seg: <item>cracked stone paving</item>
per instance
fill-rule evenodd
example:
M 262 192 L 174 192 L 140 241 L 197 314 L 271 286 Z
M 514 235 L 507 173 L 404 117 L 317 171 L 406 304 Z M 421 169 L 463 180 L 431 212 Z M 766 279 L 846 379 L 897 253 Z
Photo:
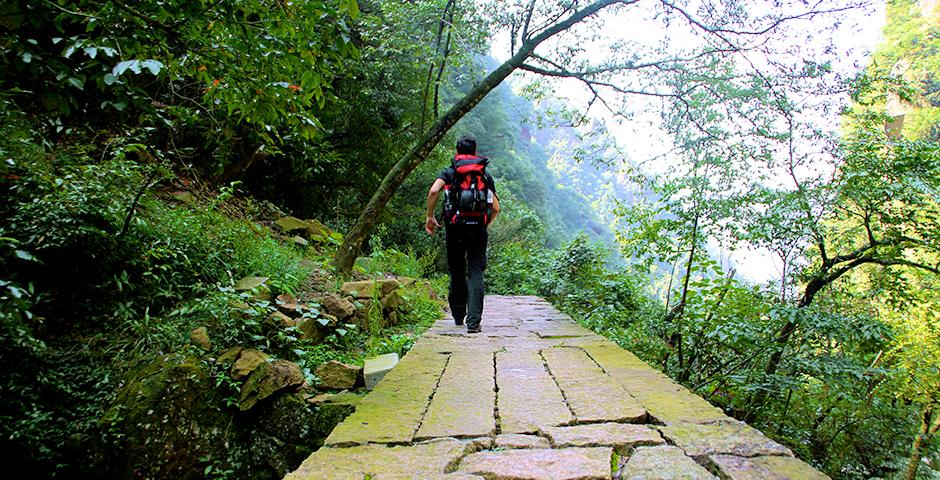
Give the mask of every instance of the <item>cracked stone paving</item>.
M 730 417 L 615 344 L 579 326 L 539 297 L 487 296 L 482 333 L 469 335 L 450 318 L 440 319 L 362 401 L 355 412 L 333 430 L 323 446 L 285 480 L 487 479 L 494 480 L 695 479 L 768 480 L 829 478 L 794 457 L 791 451 L 749 426 Z

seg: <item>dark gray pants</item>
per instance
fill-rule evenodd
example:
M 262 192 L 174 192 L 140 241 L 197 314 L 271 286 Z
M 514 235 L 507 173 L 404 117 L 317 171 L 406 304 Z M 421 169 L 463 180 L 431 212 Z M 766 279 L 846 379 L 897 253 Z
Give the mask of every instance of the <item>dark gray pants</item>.
M 488 235 L 486 227 L 481 225 L 464 226 L 460 225 L 446 225 L 445 230 L 448 267 L 450 275 L 450 286 L 448 299 L 452 315 L 458 321 L 462 320 L 465 314 L 467 327 L 471 329 L 479 326 L 482 318 L 484 290 L 483 273 L 486 267 L 486 254 Z

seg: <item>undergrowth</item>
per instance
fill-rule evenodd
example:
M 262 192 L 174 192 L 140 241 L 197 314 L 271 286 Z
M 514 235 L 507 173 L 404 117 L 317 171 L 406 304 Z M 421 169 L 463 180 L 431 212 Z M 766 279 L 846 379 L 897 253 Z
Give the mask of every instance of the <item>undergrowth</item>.
M 118 446 L 123 434 L 101 422 L 129 374 L 161 355 L 177 352 L 202 356 L 189 342 L 190 332 L 199 325 L 210 328 L 214 356 L 231 346 L 255 348 L 299 364 L 311 385 L 317 383 L 312 371 L 322 362 L 334 359 L 359 365 L 367 355 L 395 352 L 403 355 L 441 312 L 428 286 L 419 284 L 403 291 L 408 307 L 399 325 L 364 332 L 350 325 L 330 325 L 330 333 L 320 344 L 304 338 L 298 328 L 272 328 L 266 317 L 277 307 L 271 300 L 259 300 L 250 292 L 236 292 L 232 285 L 245 276 L 267 277 L 271 295 L 301 293 L 313 274 L 326 286 L 340 283 L 328 273 L 329 252 L 308 250 L 281 239 L 247 217 L 259 208 L 250 200 L 235 198 L 232 186 L 216 192 L 193 187 L 191 200 L 170 194 L 191 185 L 155 152 L 135 141 L 135 133 L 86 132 L 90 142 L 53 145 L 40 140 L 22 115 L 0 98 L 0 188 L 0 414 L 0 448 L 15 478 L 77 477 L 107 470 L 100 455 L 87 456 L 93 445 Z M 407 253 L 378 249 L 373 274 L 419 275 L 424 268 Z M 237 403 L 233 383 L 224 371 L 207 364 L 229 409 Z M 305 315 L 322 319 L 319 305 L 313 304 Z

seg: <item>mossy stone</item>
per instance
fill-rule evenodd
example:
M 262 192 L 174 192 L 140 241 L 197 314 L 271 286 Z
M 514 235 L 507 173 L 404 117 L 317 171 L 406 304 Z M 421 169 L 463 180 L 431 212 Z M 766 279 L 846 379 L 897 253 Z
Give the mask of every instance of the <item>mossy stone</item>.
M 124 387 L 118 391 L 116 400 L 102 422 L 102 427 L 122 434 L 119 444 L 114 447 L 114 462 L 120 477 L 201 479 L 202 467 L 200 457 L 224 458 L 224 445 L 232 439 L 226 426 L 230 421 L 228 416 L 217 407 L 221 402 L 213 381 L 196 358 L 173 355 L 160 357 L 131 376 Z
M 243 347 L 235 346 L 227 349 L 216 359 L 217 363 L 225 365 L 232 364 L 237 360 L 244 349 Z
M 241 380 L 246 378 L 261 365 L 268 360 L 269 356 L 263 352 L 255 349 L 243 349 L 232 367 L 231 374 L 234 379 Z
M 298 465 L 311 453 L 321 445 L 325 434 L 319 433 L 319 421 L 316 410 L 309 407 L 299 394 L 278 395 L 274 400 L 258 406 L 255 421 L 256 428 L 252 431 L 250 453 L 253 464 L 264 465 L 274 473 L 277 478 L 281 478 Z
M 284 360 L 276 360 L 262 365 L 254 371 L 242 387 L 239 408 L 243 411 L 249 410 L 259 402 L 268 398 L 281 391 L 297 389 L 304 383 L 304 378 L 299 366 L 292 362 Z
M 400 283 L 394 279 L 379 279 L 372 280 L 349 282 L 344 283 L 341 287 L 342 293 L 352 295 L 360 299 L 367 299 L 372 298 L 374 290 L 378 289 L 379 297 L 383 297 L 400 288 Z
M 206 350 L 211 350 L 211 342 L 208 335 L 207 327 L 201 326 L 191 331 L 190 336 L 190 343 L 194 345 L 198 346 Z

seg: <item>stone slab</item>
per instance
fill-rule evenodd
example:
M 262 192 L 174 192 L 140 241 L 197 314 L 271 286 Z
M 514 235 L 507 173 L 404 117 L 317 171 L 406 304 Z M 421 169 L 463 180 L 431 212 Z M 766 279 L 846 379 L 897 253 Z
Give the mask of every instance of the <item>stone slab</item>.
M 411 446 L 402 446 L 388 447 L 384 445 L 368 445 L 345 448 L 322 448 L 312 454 L 293 472 L 286 476 L 284 480 L 361 480 L 365 478 L 381 479 L 440 478 L 455 479 L 468 477 L 453 477 L 444 475 L 460 458 L 476 449 L 472 443 L 453 440 Z
M 653 368 L 633 354 L 606 340 L 597 344 L 584 346 L 585 352 L 628 392 L 639 401 L 656 420 L 666 424 L 681 422 L 707 423 L 713 421 L 730 419 L 722 411 L 688 390 Z
M 792 456 L 790 450 L 766 437 L 759 431 L 742 422 L 731 420 L 708 424 L 680 423 L 659 427 L 660 431 L 670 442 L 684 450 L 686 454 L 702 462 L 706 461 L 708 456 L 719 454 L 733 455 L 743 457 L 766 456 Z
M 495 446 L 501 448 L 509 449 L 550 448 L 549 439 L 535 435 L 515 434 L 502 434 L 495 437 Z
M 717 480 L 717 478 L 692 459 L 686 456 L 681 449 L 672 446 L 663 445 L 650 447 L 640 447 L 633 453 L 620 473 L 620 479 L 625 480 Z
M 611 477 L 610 466 L 612 448 L 570 448 L 568 449 L 525 449 L 475 453 L 468 456 L 461 461 L 458 472 L 479 475 L 491 480 L 605 480 Z
M 365 360 L 363 370 L 363 376 L 366 388 L 372 390 L 385 375 L 399 363 L 399 358 L 397 353 L 391 353 L 371 358 Z
M 496 400 L 494 354 L 487 353 L 454 353 L 450 358 L 419 429 L 415 436 L 415 440 L 442 437 L 467 438 L 493 436 L 496 432 L 495 405 Z
M 829 480 L 829 477 L 814 469 L 809 465 L 795 458 L 783 456 L 766 456 L 747 458 L 728 455 L 714 455 L 709 458 L 709 463 L 713 470 L 717 471 L 724 480 Z
M 565 347 L 544 349 L 541 353 L 547 364 L 550 372 L 561 389 L 567 403 L 579 423 L 614 422 L 643 422 L 646 418 L 646 410 L 615 381 L 604 372 L 582 349 Z
M 542 429 L 542 435 L 548 438 L 553 448 L 606 446 L 613 447 L 619 454 L 626 454 L 632 451 L 634 447 L 660 445 L 666 443 L 659 432 L 646 426 L 632 424 L 604 423 L 600 424 L 579 425 L 567 427 L 548 427 Z
M 799 478 L 826 478 L 786 452 L 767 455 L 781 447 L 739 425 L 714 407 L 606 339 L 589 333 L 536 297 L 487 297 L 483 323 L 485 335 L 466 335 L 462 329 L 442 320 L 436 324 L 360 403 L 358 410 L 332 432 L 325 447 L 313 454 L 290 480 L 348 478 L 382 480 L 426 479 L 449 480 L 572 478 L 611 478 L 610 459 L 615 447 L 621 458 L 617 478 L 713 478 L 704 468 L 731 480 Z M 646 446 L 634 438 L 625 441 L 617 432 L 641 430 L 640 439 L 653 432 L 655 441 L 663 443 L 661 427 L 678 446 Z M 665 426 L 631 424 L 622 414 L 626 408 L 645 407 L 648 411 L 640 421 L 651 423 L 661 419 Z M 728 423 L 742 432 L 730 434 L 714 426 Z M 466 420 L 452 412 L 471 412 Z M 550 449 L 549 434 L 559 448 Z M 334 406 L 327 399 L 319 408 Z M 633 476 L 623 475 L 629 466 Z M 540 432 L 545 436 L 524 435 Z
M 595 333 L 578 325 L 567 319 L 557 319 L 559 320 L 538 322 L 538 321 L 527 322 L 524 328 L 535 332 L 539 337 L 544 338 L 584 337 L 596 337 Z
M 574 421 L 574 417 L 565 402 L 562 393 L 546 369 L 542 358 L 536 350 L 524 350 L 522 351 L 500 352 L 496 354 L 498 397 L 498 410 L 501 428 L 501 433 L 536 433 L 544 426 L 568 425 Z
M 355 412 L 333 430 L 324 443 L 328 446 L 344 446 L 371 443 L 394 443 L 399 444 L 411 442 L 424 416 L 431 398 L 449 357 L 441 354 L 416 352 L 412 351 L 402 359 L 397 368 L 388 373 L 380 384 L 361 401 Z

